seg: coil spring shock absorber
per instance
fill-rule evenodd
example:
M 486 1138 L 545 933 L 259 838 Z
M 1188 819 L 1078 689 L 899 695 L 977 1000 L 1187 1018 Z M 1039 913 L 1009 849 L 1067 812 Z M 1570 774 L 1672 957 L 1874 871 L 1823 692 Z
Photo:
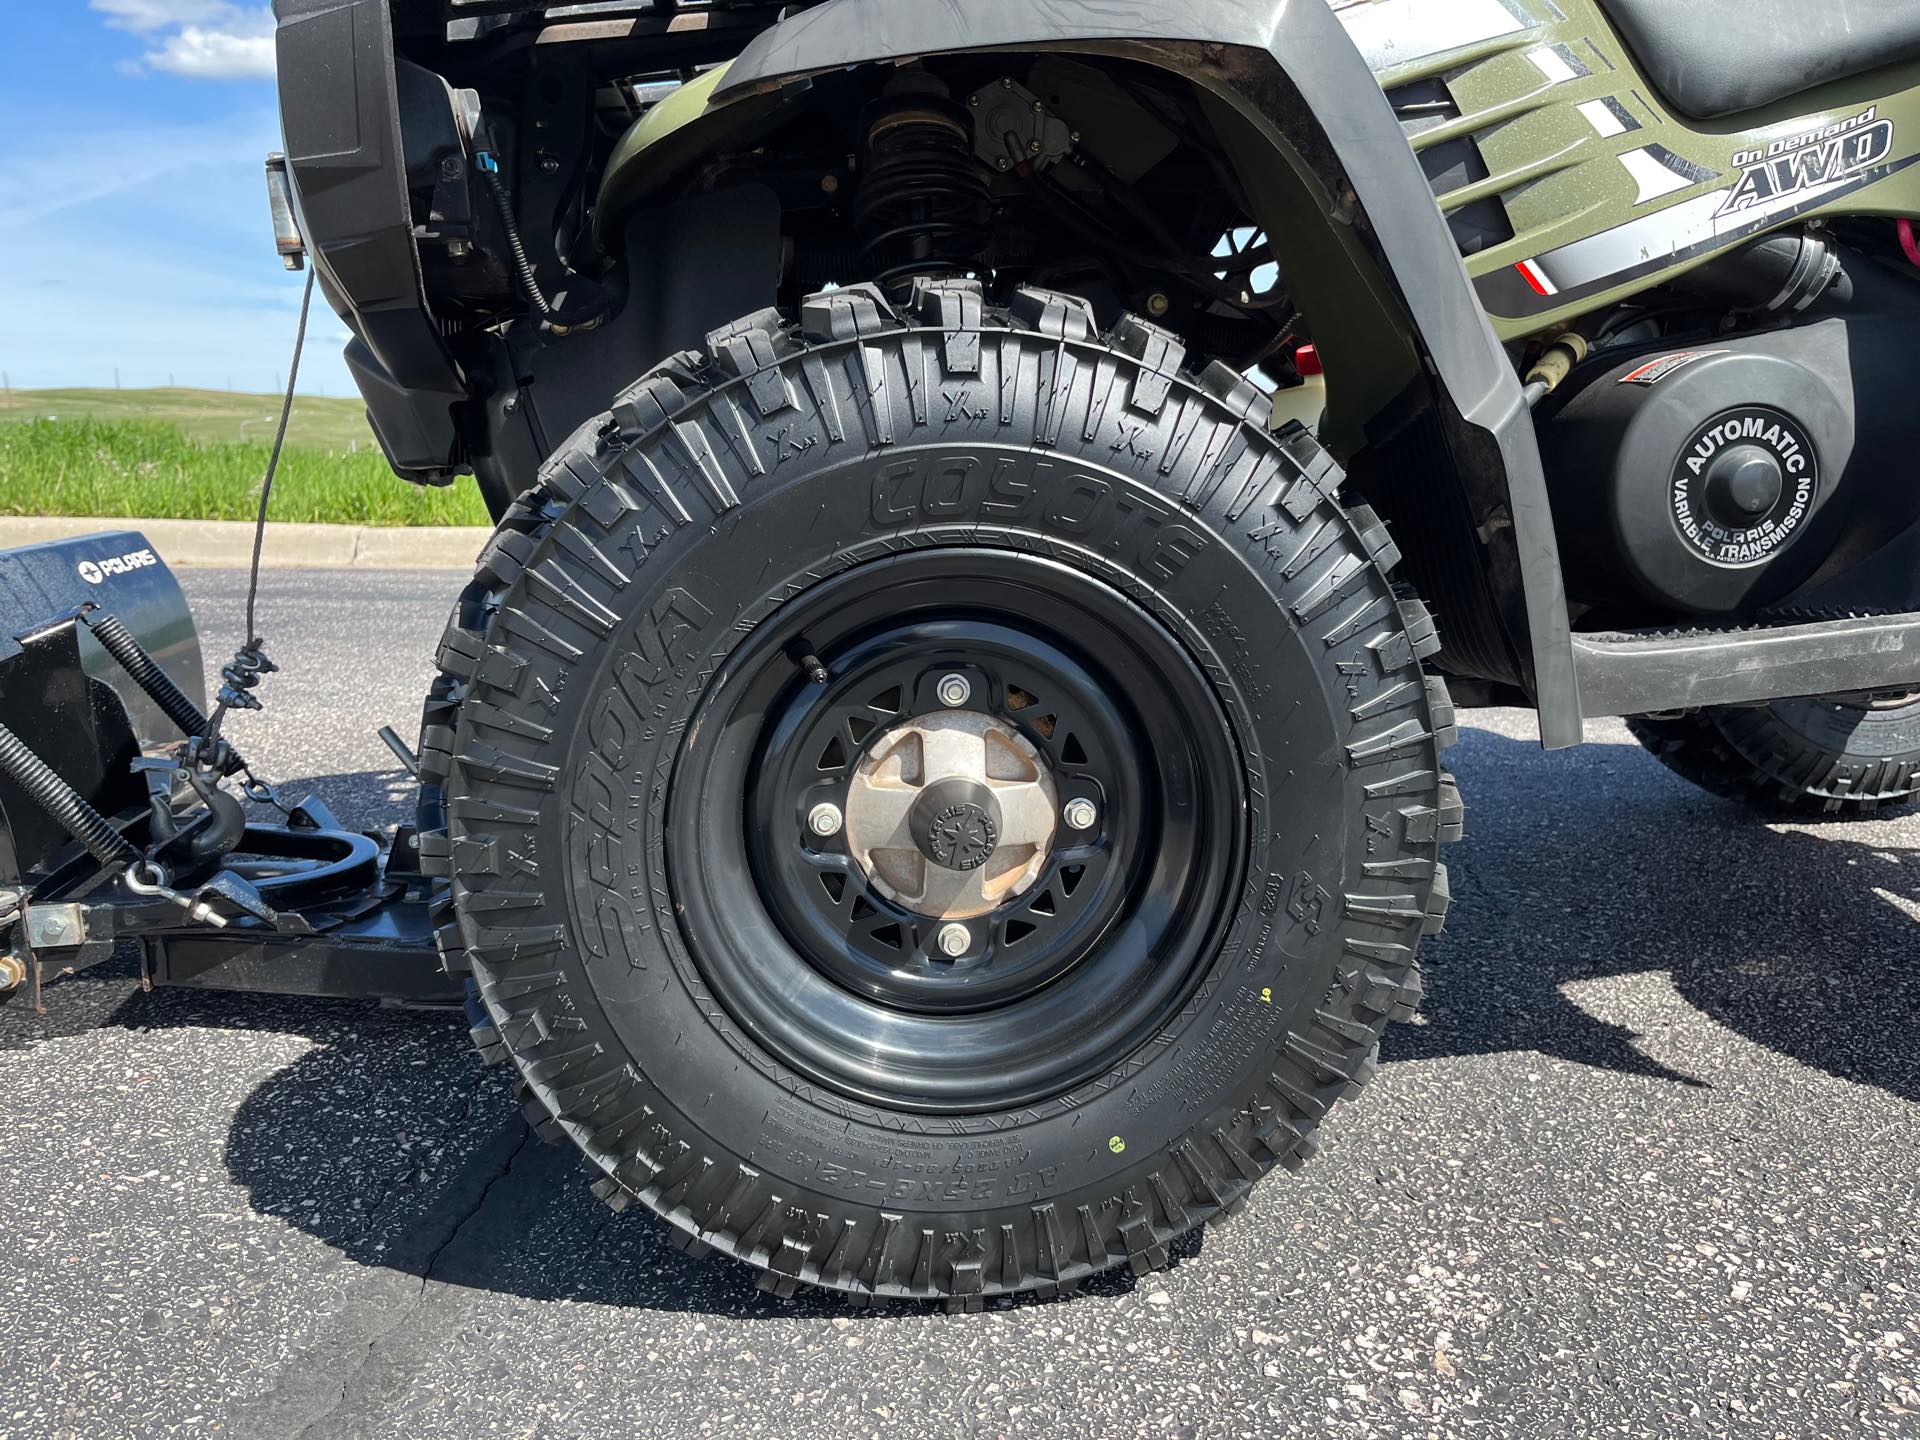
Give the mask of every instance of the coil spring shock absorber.
M 852 217 L 872 279 L 885 283 L 914 276 L 963 273 L 977 266 L 987 247 L 991 230 L 991 200 L 988 175 L 973 154 L 971 117 L 965 108 L 953 102 L 943 82 L 924 71 L 909 70 L 893 78 L 870 117 L 866 143 L 866 163 Z

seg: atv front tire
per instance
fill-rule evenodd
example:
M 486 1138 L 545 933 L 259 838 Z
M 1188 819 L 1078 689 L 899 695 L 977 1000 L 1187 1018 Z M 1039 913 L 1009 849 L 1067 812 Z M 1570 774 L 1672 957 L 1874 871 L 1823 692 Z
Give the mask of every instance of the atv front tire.
M 1920 697 L 1875 700 L 1865 696 L 1775 701 L 1761 706 L 1698 711 L 1671 717 L 1629 719 L 1628 726 L 1636 739 L 1670 770 L 1711 793 L 1766 813 L 1861 816 L 1910 802 L 1920 790 Z
M 422 737 L 422 863 L 452 880 L 441 950 L 472 981 L 474 1034 L 484 1054 L 518 1066 L 543 1129 L 580 1147 L 607 1202 L 649 1207 L 689 1252 L 719 1249 L 756 1266 L 776 1294 L 816 1285 L 865 1301 L 1066 1292 L 1109 1266 L 1159 1267 L 1180 1235 L 1238 1207 L 1252 1182 L 1306 1160 L 1327 1109 L 1374 1074 L 1381 1030 L 1420 998 L 1414 947 L 1447 907 L 1440 845 L 1459 834 L 1459 798 L 1439 762 L 1454 727 L 1444 688 L 1421 669 L 1438 642 L 1424 607 L 1395 595 L 1388 532 L 1367 508 L 1342 505 L 1339 471 L 1298 426 L 1275 437 L 1264 395 L 1225 366 L 1188 373 L 1178 340 L 1138 319 L 1101 334 L 1083 301 L 1031 290 L 999 312 L 968 282 L 921 282 L 901 308 L 869 286 L 812 297 L 795 324 L 766 311 L 640 379 L 562 449 L 502 523 L 447 631 Z

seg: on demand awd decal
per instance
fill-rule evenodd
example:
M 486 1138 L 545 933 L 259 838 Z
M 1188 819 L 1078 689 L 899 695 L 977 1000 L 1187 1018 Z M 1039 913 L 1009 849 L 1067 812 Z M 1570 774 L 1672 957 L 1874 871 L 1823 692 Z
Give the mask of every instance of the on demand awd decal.
M 1744 167 L 1741 179 L 1718 213 L 1723 216 L 1769 206 L 1808 190 L 1852 178 L 1883 162 L 1893 152 L 1895 136 L 1894 122 L 1878 119 L 1876 106 L 1847 121 L 1771 143 L 1767 148 L 1738 152 L 1733 159 L 1736 166 Z
M 1920 156 L 1895 159 L 1895 123 L 1879 118 L 1875 107 L 1843 121 L 1809 129 L 1737 155 L 1741 178 L 1730 188 L 1717 189 L 1477 278 L 1476 287 L 1490 314 L 1521 319 L 1563 307 L 1695 257 L 1703 257 L 1759 231 L 1821 207 L 1908 167 Z

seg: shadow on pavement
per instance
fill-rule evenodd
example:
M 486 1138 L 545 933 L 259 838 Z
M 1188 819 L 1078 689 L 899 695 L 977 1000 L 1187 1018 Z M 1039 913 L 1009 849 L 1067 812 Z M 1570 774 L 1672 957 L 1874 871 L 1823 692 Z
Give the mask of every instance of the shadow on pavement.
M 638 1209 L 616 1216 L 588 1192 L 586 1166 L 570 1148 L 542 1144 L 524 1124 L 509 1067 L 484 1068 L 473 1053 L 463 1020 L 354 1002 L 318 1002 L 192 992 L 133 993 L 110 1023 L 150 1028 L 185 1025 L 303 1035 L 314 1047 L 253 1090 L 234 1115 L 224 1157 L 232 1178 L 247 1188 L 254 1210 L 281 1217 L 356 1261 L 458 1286 L 545 1300 L 759 1318 L 848 1315 L 844 1303 L 816 1293 L 785 1303 L 758 1292 L 756 1272 L 723 1257 L 693 1261 L 670 1246 L 665 1229 Z M 1100 1292 L 1124 1293 L 1137 1282 L 1125 1272 L 1101 1278 Z M 1178 1259 L 1198 1253 L 1201 1238 L 1185 1241 Z
M 1872 826 L 1825 823 L 1781 831 L 1656 769 L 1634 746 L 1597 746 L 1563 757 L 1543 756 L 1537 745 L 1470 731 L 1457 759 L 1469 803 L 1467 844 L 1450 857 L 1454 895 L 1452 934 L 1422 952 L 1427 978 L 1423 1024 L 1392 1029 L 1383 1048 L 1387 1061 L 1523 1050 L 1628 1073 L 1698 1084 L 1641 1054 L 1631 1033 L 1591 1017 L 1563 993 L 1569 983 L 1640 971 L 1668 971 L 1679 994 L 1703 1013 L 1755 1044 L 1846 1080 L 1920 1100 L 1920 851 L 1871 844 Z
M 1667 970 L 1688 1002 L 1750 1041 L 1846 1079 L 1920 1100 L 1920 929 L 1920 852 L 1885 850 L 1837 826 L 1814 835 L 1776 831 L 1659 773 L 1637 750 L 1615 745 L 1550 758 L 1530 744 L 1472 731 L 1458 758 L 1471 806 L 1468 843 L 1453 855 L 1456 933 L 1429 949 L 1426 1022 L 1389 1035 L 1388 1061 L 1523 1050 L 1683 1084 L 1700 1083 L 1643 1056 L 1632 1033 L 1592 1018 L 1562 992 L 1568 984 L 1632 971 Z M 0 1050 L 102 1025 L 154 1028 L 193 1026 L 305 1036 L 313 1048 L 258 1086 L 234 1115 L 224 1158 L 255 1207 L 317 1237 L 358 1263 L 535 1299 L 757 1316 L 847 1313 L 826 1296 L 782 1304 L 757 1293 L 751 1272 L 728 1261 L 689 1262 L 644 1215 L 613 1216 L 587 1193 L 579 1160 L 530 1138 L 504 1067 L 483 1070 L 471 1052 L 462 1020 L 353 1002 L 320 1002 L 175 991 L 141 995 L 125 958 L 55 988 L 48 1019 L 0 1013 Z M 380 820 L 402 775 L 373 772 L 288 784 L 289 798 L 317 790 L 350 825 Z M 1135 1282 L 1123 1273 L 1098 1288 L 1123 1292 Z

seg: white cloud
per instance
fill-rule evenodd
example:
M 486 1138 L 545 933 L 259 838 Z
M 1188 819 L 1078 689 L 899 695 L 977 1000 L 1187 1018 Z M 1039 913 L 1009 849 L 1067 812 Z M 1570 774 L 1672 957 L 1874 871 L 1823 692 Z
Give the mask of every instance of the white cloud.
M 233 78 L 273 78 L 275 71 L 275 46 L 270 22 L 262 34 L 189 26 L 168 37 L 144 58 L 150 68 L 190 78 L 226 79 Z
M 139 33 L 146 33 L 182 25 L 197 25 L 231 19 L 237 9 L 229 0 L 91 0 L 91 8 L 105 16 L 109 26 Z
M 139 61 L 143 68 L 195 79 L 271 78 L 274 73 L 274 22 L 269 9 L 238 5 L 229 0 L 91 0 L 92 8 L 103 15 L 110 26 L 150 37 L 150 47 Z

